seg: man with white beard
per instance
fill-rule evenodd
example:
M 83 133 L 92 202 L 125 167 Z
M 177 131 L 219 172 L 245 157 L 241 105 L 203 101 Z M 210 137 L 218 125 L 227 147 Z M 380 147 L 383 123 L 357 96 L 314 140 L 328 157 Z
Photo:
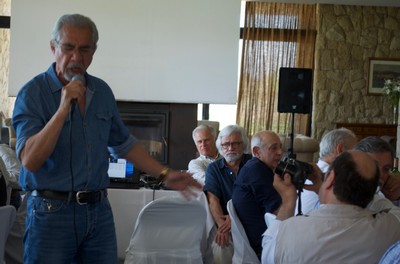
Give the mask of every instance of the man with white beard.
M 204 188 L 206 192 L 209 203 L 210 210 L 216 224 L 213 245 L 212 243 L 215 263 L 232 263 L 233 250 L 231 235 L 231 227 L 230 218 L 227 209 L 227 203 L 232 197 L 233 186 L 239 171 L 247 161 L 252 158 L 252 154 L 247 154 L 249 150 L 249 140 L 245 129 L 237 125 L 230 125 L 221 130 L 216 141 L 216 145 L 220 154 L 223 158 L 212 163 L 207 167 Z

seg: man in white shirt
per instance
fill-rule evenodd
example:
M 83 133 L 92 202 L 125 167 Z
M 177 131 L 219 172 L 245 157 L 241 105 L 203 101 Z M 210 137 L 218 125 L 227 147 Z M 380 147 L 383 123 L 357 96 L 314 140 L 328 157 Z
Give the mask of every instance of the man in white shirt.
M 266 214 L 268 228 L 263 237 L 263 244 L 262 263 L 377 263 L 390 246 L 400 239 L 400 223 L 397 217 L 386 210 L 377 213 L 364 209 L 372 200 L 378 186 L 379 176 L 379 169 L 376 162 L 369 154 L 356 150 L 342 152 L 332 163 L 322 183 L 320 177 L 313 175 L 309 176 L 315 185 L 304 187 L 312 190 L 319 189 L 320 207 L 306 216 L 299 216 L 293 217 L 296 200 L 296 189 L 291 183 L 290 174 L 285 174 L 283 179 L 278 175 L 274 175 L 274 186 L 282 198 L 282 204 L 275 220 L 272 214 Z M 389 211 L 400 210 L 396 206 Z
M 192 134 L 195 145 L 199 154 L 199 157 L 190 161 L 188 165 L 188 169 L 194 179 L 203 185 L 205 184 L 205 172 L 208 165 L 220 157 L 216 145 L 216 133 L 213 128 L 206 125 L 199 125 L 193 130 Z
M 357 138 L 355 134 L 350 130 L 344 127 L 336 129 L 330 131 L 323 136 L 319 145 L 320 152 L 319 153 L 319 159 L 317 165 L 323 173 L 327 172 L 330 165 L 337 156 L 344 151 L 352 149 L 357 143 Z M 302 207 L 302 213 L 308 213 L 319 206 L 319 201 L 318 196 L 314 191 L 303 190 L 301 195 Z M 308 179 L 305 184 L 309 184 L 311 183 Z

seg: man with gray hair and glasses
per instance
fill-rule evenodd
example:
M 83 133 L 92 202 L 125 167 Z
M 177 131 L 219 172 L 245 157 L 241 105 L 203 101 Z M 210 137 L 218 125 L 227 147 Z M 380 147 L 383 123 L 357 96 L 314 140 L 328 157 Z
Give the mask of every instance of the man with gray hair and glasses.
M 50 45 L 55 60 L 46 71 L 36 76 L 21 88 L 16 99 L 13 116 L 13 125 L 17 136 L 16 151 L 22 165 L 19 181 L 23 189 L 28 192 L 26 230 L 24 238 L 24 263 L 117 263 L 117 243 L 113 215 L 108 198 L 107 191 L 109 184 L 108 170 L 110 153 L 116 158 L 124 158 L 150 175 L 157 176 L 171 188 L 176 189 L 188 196 L 193 194 L 191 187 L 202 188 L 188 173 L 169 169 L 154 159 L 139 143 L 122 121 L 111 89 L 106 82 L 87 73 L 97 47 L 99 37 L 96 25 L 90 18 L 79 14 L 68 14 L 60 17 L 55 24 Z
M 355 134 L 350 130 L 346 128 L 339 128 L 330 131 L 323 136 L 320 143 L 319 159 L 317 165 L 323 173 L 327 172 L 329 167 L 339 154 L 340 154 L 344 151 L 349 150 L 353 148 L 357 142 L 357 138 Z M 303 190 L 303 193 L 301 194 L 302 208 L 302 213 L 307 213 L 319 206 L 319 200 L 318 195 L 314 192 L 307 190 Z M 309 184 L 311 183 L 308 179 L 305 184 Z
M 233 185 L 240 170 L 244 165 L 253 155 L 247 154 L 249 150 L 249 141 L 247 133 L 244 128 L 237 125 L 229 125 L 221 130 L 216 141 L 216 145 L 222 158 L 212 163 L 207 167 L 205 183 L 204 189 L 206 192 L 209 203 L 210 211 L 216 224 L 215 237 L 212 245 L 213 249 L 214 257 L 216 263 L 231 263 L 233 254 L 231 235 L 231 227 L 230 218 L 227 209 L 227 203 L 232 197 Z M 222 253 L 217 255 L 217 252 Z

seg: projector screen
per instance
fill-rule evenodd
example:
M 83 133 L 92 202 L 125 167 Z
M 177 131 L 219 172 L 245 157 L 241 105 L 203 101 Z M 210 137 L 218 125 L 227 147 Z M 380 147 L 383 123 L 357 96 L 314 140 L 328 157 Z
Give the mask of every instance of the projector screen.
M 54 60 L 50 48 L 51 31 L 57 18 L 66 13 L 79 13 L 90 17 L 97 25 L 99 32 L 98 48 L 94 56 L 92 63 L 87 72 L 101 78 L 109 84 L 118 100 L 153 102 L 236 104 L 237 98 L 239 30 L 240 26 L 240 0 L 120 0 L 113 1 L 105 0 L 36 0 L 34 1 L 11 1 L 11 31 L 9 96 L 15 96 L 23 85 L 36 75 L 46 70 Z

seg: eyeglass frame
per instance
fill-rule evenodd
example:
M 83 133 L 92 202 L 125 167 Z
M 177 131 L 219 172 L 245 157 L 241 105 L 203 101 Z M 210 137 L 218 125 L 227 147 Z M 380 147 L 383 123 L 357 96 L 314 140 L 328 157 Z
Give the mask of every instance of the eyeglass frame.
M 233 142 L 228 142 L 222 143 L 220 144 L 222 149 L 226 150 L 230 148 L 230 147 L 235 148 L 239 147 L 242 143 L 243 145 L 243 141 L 235 141 Z
M 67 55 L 71 55 L 76 51 L 78 51 L 79 54 L 83 56 L 91 54 L 93 54 L 96 49 L 96 47 L 83 45 L 85 46 L 83 46 L 77 47 L 73 45 L 65 43 L 61 43 L 61 42 L 57 40 L 53 40 L 53 43 L 58 47 L 59 47 L 62 53 Z

